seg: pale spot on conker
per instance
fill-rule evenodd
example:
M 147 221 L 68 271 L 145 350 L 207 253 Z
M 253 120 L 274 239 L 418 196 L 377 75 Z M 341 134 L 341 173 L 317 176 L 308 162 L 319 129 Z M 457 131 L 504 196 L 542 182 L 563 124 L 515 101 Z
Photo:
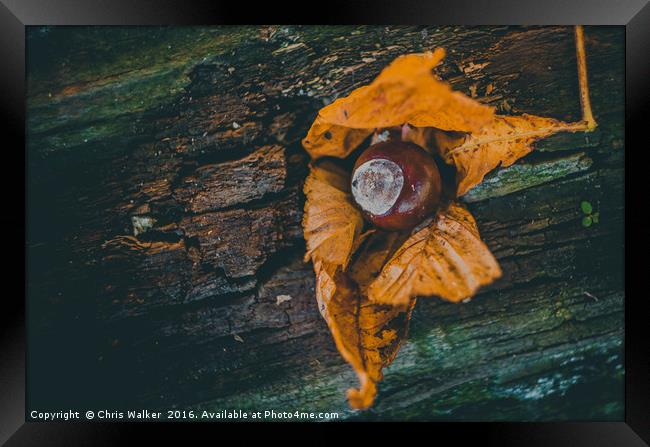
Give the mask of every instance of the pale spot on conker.
M 352 193 L 357 204 L 365 211 L 374 215 L 382 215 L 389 211 L 396 202 L 402 190 L 404 183 L 404 175 L 402 169 L 395 162 L 385 159 L 371 159 L 358 167 L 355 171 L 352 180 Z

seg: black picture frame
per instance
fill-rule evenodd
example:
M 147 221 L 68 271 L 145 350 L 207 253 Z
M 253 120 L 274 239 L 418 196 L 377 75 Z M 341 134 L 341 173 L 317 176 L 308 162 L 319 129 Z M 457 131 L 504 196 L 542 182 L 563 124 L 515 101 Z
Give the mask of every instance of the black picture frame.
M 383 1 L 329 2 L 327 10 L 315 14 L 307 8 L 279 4 L 275 2 L 250 7 L 234 2 L 135 1 L 117 0 L 106 2 L 99 0 L 0 0 L 0 61 L 0 105 L 5 141 L 14 140 L 11 165 L 25 164 L 25 154 L 17 148 L 25 146 L 25 30 L 28 25 L 157 25 L 285 23 L 352 24 L 362 23 L 491 25 L 506 24 L 547 24 L 626 25 L 626 172 L 626 220 L 629 224 L 629 153 L 642 148 L 639 128 L 650 103 L 646 79 L 650 69 L 650 7 L 647 0 L 617 2 L 606 0 L 584 0 L 568 2 L 559 0 L 508 0 L 489 2 L 465 0 L 452 2 L 434 1 Z M 562 423 L 523 423 L 471 424 L 471 430 L 464 424 L 436 423 L 436 440 L 441 435 L 453 435 L 456 442 L 467 437 L 501 445 L 546 445 L 633 446 L 650 442 L 650 389 L 649 334 L 641 296 L 630 295 L 631 286 L 626 272 L 625 329 L 625 420 L 620 422 Z M 1 312 L 0 405 L 0 443 L 9 440 L 7 445 L 45 445 L 113 444 L 110 440 L 133 433 L 134 424 L 82 423 L 25 423 L 25 282 L 19 283 L 20 273 L 25 274 L 25 263 L 9 262 L 7 277 L 19 284 L 15 293 L 7 293 Z M 17 256 L 26 249 L 17 234 L 24 235 L 25 200 L 15 189 L 16 181 L 8 172 L 21 174 L 21 170 L 5 165 L 6 174 L 2 176 L 3 189 L 8 197 L 5 207 L 24 211 L 8 213 L 1 221 L 7 240 L 5 247 L 14 248 Z M 198 429 L 196 424 L 176 424 L 186 435 Z M 138 428 L 153 433 L 158 429 L 150 424 L 140 424 Z M 626 230 L 626 245 L 631 233 Z

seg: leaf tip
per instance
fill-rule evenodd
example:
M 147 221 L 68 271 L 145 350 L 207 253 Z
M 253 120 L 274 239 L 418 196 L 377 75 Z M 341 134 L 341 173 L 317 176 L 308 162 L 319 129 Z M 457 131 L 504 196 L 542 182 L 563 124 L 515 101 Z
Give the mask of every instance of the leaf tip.
M 350 407 L 357 410 L 364 410 L 370 407 L 373 403 L 377 392 L 375 383 L 369 379 L 365 379 L 359 389 L 351 388 L 347 391 L 347 397 Z

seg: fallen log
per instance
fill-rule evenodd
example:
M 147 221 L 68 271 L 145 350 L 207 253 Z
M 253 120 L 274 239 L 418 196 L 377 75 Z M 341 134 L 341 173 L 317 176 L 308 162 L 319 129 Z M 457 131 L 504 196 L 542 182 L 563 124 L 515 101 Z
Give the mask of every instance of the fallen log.
M 571 27 L 211 27 L 207 28 L 32 28 L 28 36 L 28 253 L 30 405 L 125 408 L 266 409 L 339 412 L 341 419 L 470 419 L 474 420 L 623 419 L 623 69 L 624 32 L 616 27 L 586 27 L 586 43 L 593 108 L 599 126 L 596 134 L 561 134 L 543 141 L 520 163 L 493 173 L 466 198 L 484 239 L 501 264 L 505 276 L 465 305 L 421 298 L 414 313 L 409 336 L 379 387 L 377 402 L 368 412 L 351 412 L 343 392 L 356 383 L 353 371 L 340 357 L 316 307 L 312 266 L 302 263 L 302 191 L 308 158 L 299 143 L 320 107 L 370 81 L 394 57 L 444 46 L 449 54 L 437 73 L 456 89 L 496 107 L 499 113 L 531 113 L 571 121 L 580 117 L 573 36 Z M 600 214 L 599 223 L 584 228 L 580 203 L 587 199 Z

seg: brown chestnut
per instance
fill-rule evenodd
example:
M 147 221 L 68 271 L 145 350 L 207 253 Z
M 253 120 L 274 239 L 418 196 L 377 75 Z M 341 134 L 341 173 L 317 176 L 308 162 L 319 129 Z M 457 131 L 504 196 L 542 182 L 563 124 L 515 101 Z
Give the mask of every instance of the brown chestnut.
M 354 200 L 369 221 L 379 228 L 391 231 L 410 229 L 414 227 L 435 210 L 439 203 L 441 192 L 441 178 L 435 161 L 432 156 L 419 146 L 413 143 L 396 140 L 390 140 L 372 145 L 365 150 L 356 161 L 351 178 L 351 189 Z

